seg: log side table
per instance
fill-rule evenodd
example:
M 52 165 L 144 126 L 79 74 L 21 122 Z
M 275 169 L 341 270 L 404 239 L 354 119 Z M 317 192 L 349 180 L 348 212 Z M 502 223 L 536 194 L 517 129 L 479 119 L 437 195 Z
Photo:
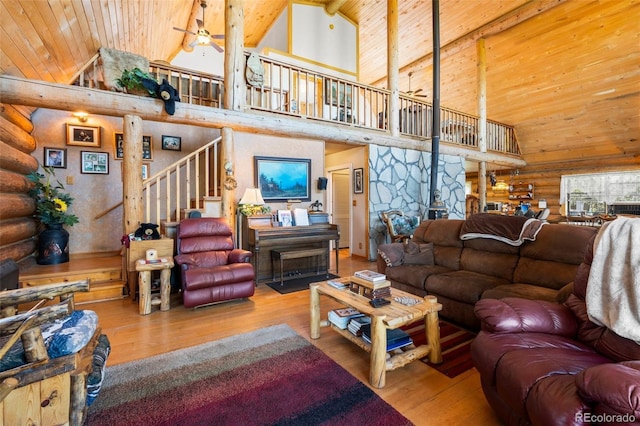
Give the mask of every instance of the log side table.
M 331 326 L 334 330 L 366 351 L 370 352 L 370 362 L 369 383 L 376 388 L 381 388 L 385 387 L 386 372 L 403 366 L 413 361 L 428 356 L 431 363 L 442 363 L 438 314 L 442 307 L 435 296 L 425 296 L 421 303 L 409 306 L 393 301 L 388 305 L 376 309 L 369 305 L 369 299 L 353 292 L 348 289 L 337 289 L 325 282 L 310 284 L 310 339 L 318 339 L 320 335 L 320 327 L 325 326 Z M 345 305 L 356 309 L 362 313 L 371 317 L 371 345 L 351 332 L 331 325 L 328 320 L 320 320 L 320 298 L 321 294 L 329 297 Z M 386 329 L 394 329 L 418 320 L 424 320 L 427 344 L 416 347 L 412 344 L 404 350 L 397 351 L 387 360 L 387 349 Z M 419 299 L 417 296 L 392 288 L 392 297 L 409 297 Z
M 174 265 L 173 259 L 162 258 L 156 263 L 149 263 L 144 259 L 140 259 L 135 263 L 136 270 L 139 274 L 139 315 L 146 315 L 151 313 L 151 271 L 160 270 L 160 294 L 161 298 L 160 311 L 166 311 L 170 309 L 170 282 L 171 270 Z

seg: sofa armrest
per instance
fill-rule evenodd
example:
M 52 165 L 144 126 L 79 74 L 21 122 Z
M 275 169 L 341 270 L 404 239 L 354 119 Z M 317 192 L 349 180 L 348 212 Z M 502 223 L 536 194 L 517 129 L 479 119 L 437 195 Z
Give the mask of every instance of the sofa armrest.
M 180 265 L 181 269 L 183 270 L 187 269 L 191 266 L 195 266 L 195 260 L 192 255 L 188 254 L 182 254 L 174 256 L 174 260 L 176 264 Z
M 596 409 L 602 413 L 634 416 L 636 421 L 640 418 L 640 361 L 628 361 L 619 363 L 603 364 L 587 368 L 575 376 L 575 382 L 580 396 L 584 399 L 597 404 Z M 629 420 L 621 420 L 625 422 Z
M 252 252 L 242 249 L 233 249 L 229 254 L 229 263 L 250 263 L 252 256 Z
M 475 314 L 481 322 L 481 328 L 486 331 L 496 333 L 544 333 L 572 337 L 576 335 L 578 327 L 577 320 L 569 309 L 562 305 L 545 301 L 510 297 L 501 299 L 482 299 L 475 304 Z

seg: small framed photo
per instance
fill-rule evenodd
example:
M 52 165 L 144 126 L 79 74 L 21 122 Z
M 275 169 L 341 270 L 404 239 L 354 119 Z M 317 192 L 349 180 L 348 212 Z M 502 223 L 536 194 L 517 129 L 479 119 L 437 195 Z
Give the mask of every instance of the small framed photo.
M 109 174 L 109 155 L 107 152 L 81 151 L 81 173 L 86 174 Z
M 164 150 L 181 151 L 181 137 L 162 135 L 162 149 Z
M 150 136 L 143 136 L 143 140 L 142 157 L 143 160 L 152 160 L 153 158 L 153 154 L 152 137 Z
M 114 133 L 115 150 L 115 154 L 114 158 L 117 160 L 122 160 L 124 157 L 124 151 L 123 146 L 124 142 L 123 133 Z M 142 159 L 145 160 L 152 160 L 153 158 L 152 137 L 147 135 L 143 136 Z
M 359 194 L 363 193 L 363 168 L 356 168 L 358 169 L 354 169 L 353 174 L 354 174 L 353 178 L 353 189 L 354 193 Z
M 143 164 L 142 167 L 142 178 L 143 180 L 147 180 L 150 176 L 150 165 L 148 164 Z
M 101 128 L 98 126 L 80 126 L 67 123 L 67 145 L 100 148 L 100 132 Z
M 44 167 L 63 168 L 67 168 L 67 150 L 58 148 L 44 147 Z

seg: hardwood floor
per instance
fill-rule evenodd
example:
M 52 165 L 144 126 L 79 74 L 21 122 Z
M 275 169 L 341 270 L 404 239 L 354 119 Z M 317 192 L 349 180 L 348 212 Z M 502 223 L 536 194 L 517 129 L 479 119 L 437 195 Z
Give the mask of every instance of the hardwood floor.
M 120 300 L 83 304 L 80 308 L 93 310 L 98 313 L 103 330 L 111 342 L 112 351 L 108 361 L 108 366 L 162 354 L 166 352 L 187 347 L 276 324 L 285 323 L 307 339 L 364 383 L 368 384 L 368 373 L 369 361 L 367 353 L 329 329 L 323 329 L 320 339 L 311 340 L 309 336 L 309 290 L 282 295 L 263 284 L 259 284 L 253 297 L 247 300 L 229 302 L 193 310 L 183 308 L 178 295 L 172 295 L 171 309 L 163 313 L 155 307 L 150 315 L 139 316 L 137 304 L 128 298 Z M 452 380 L 421 362 L 416 361 L 400 369 L 387 373 L 386 386 L 382 389 L 373 389 L 377 394 L 417 425 L 456 425 L 461 424 L 496 425 L 500 423 L 486 401 L 481 390 L 479 376 L 475 369 L 469 370 Z M 361 269 L 375 269 L 375 263 L 358 257 L 350 258 L 346 250 L 340 250 L 340 275 L 351 275 L 353 271 Z M 321 299 L 322 315 L 326 318 L 326 311 L 337 307 L 337 303 L 326 299 Z

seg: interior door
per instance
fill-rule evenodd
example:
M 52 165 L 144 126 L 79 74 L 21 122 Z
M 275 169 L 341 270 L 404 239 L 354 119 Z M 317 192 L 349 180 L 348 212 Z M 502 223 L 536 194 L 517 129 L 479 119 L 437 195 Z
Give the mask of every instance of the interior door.
M 332 223 L 339 225 L 340 235 L 339 248 L 349 248 L 351 239 L 350 228 L 351 217 L 350 216 L 351 211 L 350 200 L 350 177 L 349 168 L 332 172 L 332 210 L 333 212 Z

